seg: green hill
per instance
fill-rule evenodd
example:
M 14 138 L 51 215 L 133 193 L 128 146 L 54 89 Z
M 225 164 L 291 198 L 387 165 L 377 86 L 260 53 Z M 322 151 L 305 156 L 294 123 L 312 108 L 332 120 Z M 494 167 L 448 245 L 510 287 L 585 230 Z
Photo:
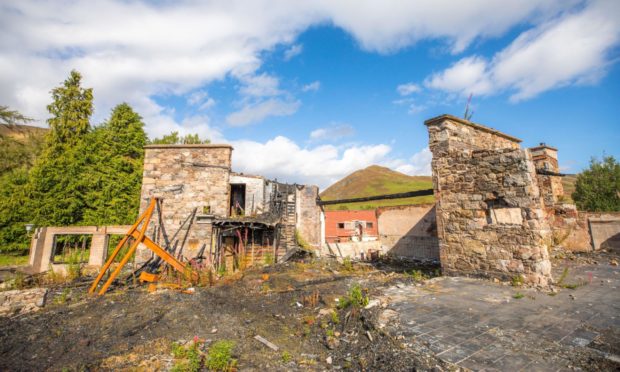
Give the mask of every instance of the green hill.
M 321 193 L 321 199 L 326 200 L 345 199 L 406 192 L 432 188 L 432 181 L 430 176 L 411 176 L 383 167 L 374 165 L 360 170 L 356 171 L 330 186 Z M 372 209 L 382 206 L 386 206 L 420 204 L 431 203 L 435 202 L 433 196 L 418 197 L 342 204 L 326 206 L 327 210 L 349 209 L 349 210 Z

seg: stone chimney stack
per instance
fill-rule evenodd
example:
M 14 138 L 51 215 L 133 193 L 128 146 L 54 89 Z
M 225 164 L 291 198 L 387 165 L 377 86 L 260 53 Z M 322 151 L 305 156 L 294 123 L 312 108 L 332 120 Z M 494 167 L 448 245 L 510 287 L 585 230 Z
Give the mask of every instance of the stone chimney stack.
M 564 194 L 561 176 L 545 174 L 537 174 L 537 180 L 540 191 L 545 207 L 549 208 L 560 202 Z M 557 148 L 551 147 L 544 143 L 540 143 L 540 145 L 529 149 L 536 169 L 538 171 L 544 171 L 552 173 L 559 173 L 558 156 L 558 152 Z

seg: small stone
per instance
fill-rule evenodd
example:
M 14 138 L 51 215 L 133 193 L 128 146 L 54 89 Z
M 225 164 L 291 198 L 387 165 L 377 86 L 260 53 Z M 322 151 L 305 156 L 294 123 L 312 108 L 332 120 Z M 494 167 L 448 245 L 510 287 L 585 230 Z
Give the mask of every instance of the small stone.
M 338 338 L 332 336 L 328 336 L 326 339 L 326 345 L 328 348 L 328 349 L 332 350 L 336 348 L 340 345 L 340 342 Z
M 326 363 L 331 365 L 332 363 L 332 357 L 330 356 L 329 355 L 326 359 Z
M 610 263 L 610 265 L 614 266 L 618 266 L 618 261 L 615 259 L 611 259 L 609 263 Z
M 218 332 L 217 328 L 213 328 L 211 331 L 212 334 L 214 334 Z

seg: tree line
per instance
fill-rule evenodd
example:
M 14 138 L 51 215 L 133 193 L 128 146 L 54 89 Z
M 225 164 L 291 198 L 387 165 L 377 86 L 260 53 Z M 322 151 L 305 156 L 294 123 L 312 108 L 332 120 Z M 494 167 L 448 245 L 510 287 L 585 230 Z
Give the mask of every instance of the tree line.
M 107 120 L 96 126 L 91 125 L 90 119 L 93 113 L 93 89 L 82 87 L 82 75 L 76 71 L 71 71 L 70 75 L 62 84 L 51 91 L 52 101 L 47 107 L 50 116 L 48 120 L 49 130 L 44 137 L 31 134 L 20 141 L 0 134 L 0 252 L 27 252 L 30 240 L 24 225 L 47 226 L 129 224 L 134 222 L 138 214 L 144 155 L 143 147 L 147 144 L 206 143 L 196 134 L 181 136 L 176 132 L 150 141 L 145 133 L 143 118 L 126 103 L 122 103 L 113 108 Z M 32 120 L 5 106 L 0 106 L 0 123 L 10 125 L 25 124 Z

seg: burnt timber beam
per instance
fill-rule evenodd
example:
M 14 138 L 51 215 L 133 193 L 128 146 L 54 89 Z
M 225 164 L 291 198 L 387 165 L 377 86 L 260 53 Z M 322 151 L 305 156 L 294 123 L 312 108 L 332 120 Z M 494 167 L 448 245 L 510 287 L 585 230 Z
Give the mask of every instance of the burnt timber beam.
M 555 176 L 563 177 L 567 175 L 568 174 L 559 173 L 542 169 L 536 169 L 536 173 L 540 175 Z
M 380 200 L 397 199 L 413 197 L 424 196 L 428 196 L 433 195 L 433 189 L 423 189 L 425 190 L 420 190 L 401 193 L 381 195 L 372 196 L 366 197 L 345 199 L 331 200 L 321 200 L 319 197 L 317 200 L 317 205 L 329 205 L 340 204 L 369 201 Z

